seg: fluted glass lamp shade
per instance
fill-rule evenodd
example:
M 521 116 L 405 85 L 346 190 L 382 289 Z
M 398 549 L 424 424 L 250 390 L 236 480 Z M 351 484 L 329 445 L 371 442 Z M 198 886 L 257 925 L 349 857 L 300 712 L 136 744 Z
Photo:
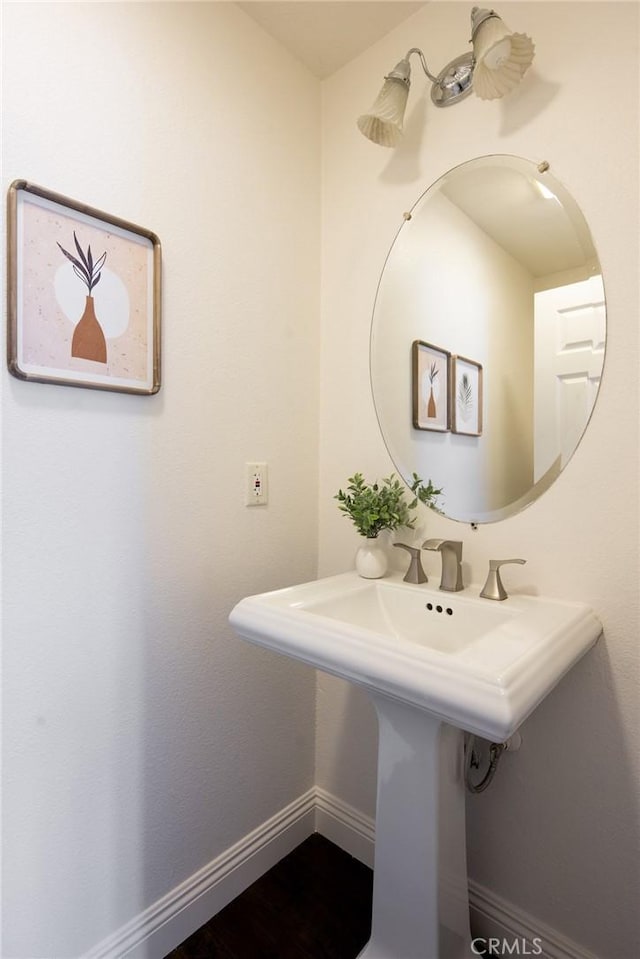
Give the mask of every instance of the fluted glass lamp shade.
M 534 44 L 526 34 L 512 33 L 500 18 L 491 11 L 474 7 L 472 13 L 472 36 L 474 55 L 476 63 L 473 78 L 473 85 L 476 95 L 482 99 L 495 99 L 503 96 L 515 87 L 521 80 L 534 58 Z
M 396 147 L 402 138 L 404 117 L 409 91 L 409 79 L 399 79 L 389 75 L 386 80 L 377 98 L 369 111 L 358 118 L 357 125 L 363 135 L 378 145 L 389 147 Z

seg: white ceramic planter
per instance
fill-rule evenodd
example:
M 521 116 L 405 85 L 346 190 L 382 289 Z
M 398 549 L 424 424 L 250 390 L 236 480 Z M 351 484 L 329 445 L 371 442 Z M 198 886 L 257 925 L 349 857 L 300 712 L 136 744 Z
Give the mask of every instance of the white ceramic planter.
M 375 579 L 383 577 L 386 573 L 388 569 L 388 562 L 386 553 L 383 546 L 379 542 L 377 538 L 368 539 L 364 538 L 361 545 L 356 552 L 355 565 L 356 570 L 361 577 L 369 579 Z

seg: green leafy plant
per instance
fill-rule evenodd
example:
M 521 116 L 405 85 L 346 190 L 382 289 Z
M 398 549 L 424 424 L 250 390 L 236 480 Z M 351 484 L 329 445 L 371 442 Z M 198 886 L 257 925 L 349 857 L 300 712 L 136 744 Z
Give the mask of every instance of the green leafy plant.
M 73 235 L 78 257 L 74 256 L 62 247 L 60 243 L 57 244 L 64 255 L 72 264 L 74 272 L 78 277 L 86 286 L 90 296 L 101 277 L 101 270 L 104 265 L 107 255 L 105 251 L 94 263 L 90 245 L 88 246 L 86 255 L 81 247 L 74 230 Z
M 340 489 L 334 497 L 339 502 L 339 509 L 351 519 L 361 535 L 368 538 L 374 538 L 384 530 L 393 530 L 403 527 L 414 528 L 416 518 L 413 514 L 419 502 L 434 509 L 438 509 L 436 501 L 442 490 L 435 488 L 430 479 L 426 485 L 416 473 L 412 473 L 412 482 L 409 487 L 414 499 L 408 502 L 405 497 L 405 487 L 395 474 L 369 485 L 360 473 L 355 473 L 348 481 L 346 491 Z

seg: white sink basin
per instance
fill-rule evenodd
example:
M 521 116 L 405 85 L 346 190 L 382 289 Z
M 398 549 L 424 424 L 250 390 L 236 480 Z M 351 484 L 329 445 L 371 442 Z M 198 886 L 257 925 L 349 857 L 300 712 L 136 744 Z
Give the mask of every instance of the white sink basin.
M 430 583 L 418 586 L 406 584 L 397 573 L 378 580 L 365 580 L 351 572 L 243 599 L 234 609 L 229 619 L 238 633 L 248 640 L 424 710 L 447 723 L 493 741 L 503 741 L 510 736 L 571 667 L 593 645 L 601 632 L 601 625 L 590 608 L 582 604 L 515 594 L 502 603 L 479 598 L 479 588 L 470 587 L 460 593 L 445 593 Z
M 408 586 L 397 573 L 379 580 L 364 580 L 353 572 L 246 598 L 234 608 L 229 619 L 240 636 L 365 687 L 377 711 L 379 733 L 372 936 L 359 959 L 471 959 L 475 955 L 470 934 L 465 841 L 465 790 L 463 774 L 463 729 L 500 743 L 508 738 L 576 661 L 594 644 L 601 632 L 600 622 L 586 605 L 515 595 L 501 603 L 479 598 L 479 587 L 448 594 L 429 584 Z

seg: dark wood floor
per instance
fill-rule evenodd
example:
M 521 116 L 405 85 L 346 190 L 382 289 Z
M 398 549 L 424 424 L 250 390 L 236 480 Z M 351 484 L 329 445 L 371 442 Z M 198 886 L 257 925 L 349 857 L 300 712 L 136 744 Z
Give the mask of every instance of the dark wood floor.
M 311 836 L 200 929 L 169 954 L 165 959 L 355 959 L 370 937 L 373 872 L 320 835 Z

